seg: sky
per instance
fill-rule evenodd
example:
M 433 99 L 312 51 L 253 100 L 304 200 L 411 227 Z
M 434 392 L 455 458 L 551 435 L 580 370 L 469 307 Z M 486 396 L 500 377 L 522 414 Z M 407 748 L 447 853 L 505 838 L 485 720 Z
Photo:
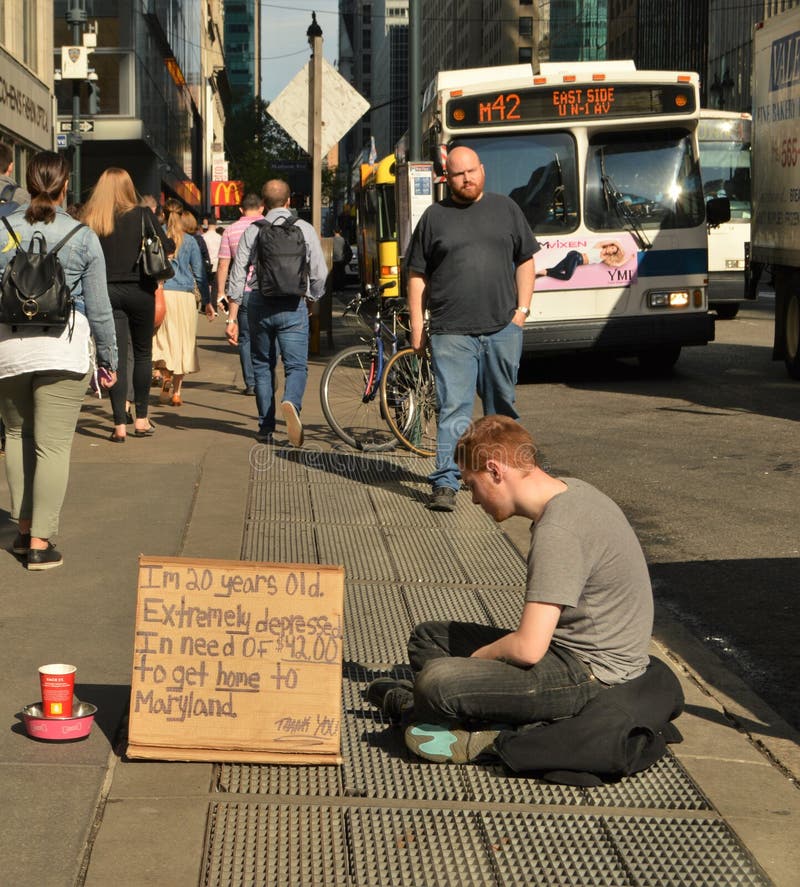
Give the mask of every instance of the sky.
M 323 32 L 323 55 L 333 65 L 338 57 L 338 0 L 301 0 L 301 5 L 261 0 L 262 29 L 262 98 L 267 101 L 275 99 L 283 89 L 310 60 L 310 49 L 306 32 L 312 21 L 311 12 L 316 11 L 317 21 Z

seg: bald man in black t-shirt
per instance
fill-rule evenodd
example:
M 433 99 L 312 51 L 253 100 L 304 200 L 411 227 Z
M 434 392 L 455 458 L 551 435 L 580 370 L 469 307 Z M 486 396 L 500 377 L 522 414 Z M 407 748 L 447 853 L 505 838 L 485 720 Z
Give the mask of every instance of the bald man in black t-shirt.
M 427 208 L 413 234 L 407 262 L 409 274 L 408 295 L 411 323 L 411 345 L 419 351 L 425 346 L 424 313 L 428 309 L 430 342 L 439 408 L 436 468 L 429 478 L 432 485 L 431 510 L 453 511 L 461 476 L 453 457 L 456 442 L 471 420 L 476 390 L 481 399 L 484 414 L 498 414 L 518 418 L 514 405 L 518 367 L 522 349 L 522 328 L 530 309 L 535 280 L 534 253 L 540 249 L 519 206 L 506 196 L 484 192 L 485 171 L 475 150 L 456 146 L 447 156 L 447 177 L 451 196 Z

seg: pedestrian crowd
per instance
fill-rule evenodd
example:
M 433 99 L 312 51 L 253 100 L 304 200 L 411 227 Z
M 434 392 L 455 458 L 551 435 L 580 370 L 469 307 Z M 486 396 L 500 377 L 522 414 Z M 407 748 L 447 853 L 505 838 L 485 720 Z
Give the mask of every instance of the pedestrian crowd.
M 647 767 L 662 751 L 656 740 L 679 710 L 679 693 L 647 655 L 653 620 L 652 589 L 642 549 L 624 513 L 610 498 L 579 478 L 556 478 L 540 467 L 533 438 L 520 424 L 514 401 L 524 325 L 533 298 L 539 245 L 515 201 L 485 190 L 485 170 L 475 150 L 460 145 L 447 156 L 448 197 L 426 209 L 413 233 L 407 259 L 411 347 L 421 353 L 429 346 L 438 397 L 438 440 L 429 508 L 452 512 L 463 484 L 474 502 L 498 523 L 516 514 L 532 521 L 528 574 L 519 622 L 514 630 L 449 620 L 423 622 L 413 629 L 407 648 L 414 680 L 379 678 L 364 693 L 389 721 L 403 726 L 407 748 L 430 761 L 463 763 L 494 756 L 524 768 L 541 744 L 568 770 L 600 771 L 613 765 L 585 754 L 586 735 L 598 738 L 593 748 L 627 748 L 628 710 L 659 712 L 646 720 L 652 741 L 638 743 L 626 766 Z M 280 409 L 290 443 L 299 448 L 305 439 L 301 414 L 308 373 L 309 305 L 324 295 L 329 270 L 314 227 L 292 214 L 288 183 L 275 178 L 242 200 L 239 219 L 225 228 L 196 217 L 180 200 L 140 197 L 128 172 L 111 166 L 100 175 L 85 205 L 63 210 L 71 172 L 63 155 L 45 151 L 33 157 L 26 171 L 25 190 L 15 184 L 9 150 L 0 144 L 0 215 L 9 237 L 0 257 L 0 413 L 4 422 L 11 515 L 19 527 L 12 548 L 33 572 L 58 567 L 63 559 L 53 542 L 68 481 L 71 443 L 90 380 L 110 394 L 112 425 L 108 440 L 117 444 L 157 433 L 147 409 L 154 380 L 162 403 L 181 408 L 185 378 L 199 371 L 196 331 L 199 312 L 211 320 L 224 312 L 226 340 L 239 351 L 245 394 L 254 396 L 258 442 L 272 442 Z M 46 295 L 26 293 L 23 269 L 42 268 L 46 249 L 57 255 Z M 338 229 L 333 243 L 334 287 L 341 288 L 348 251 Z M 566 276 L 587 258 L 576 253 L 569 268 L 539 272 Z M 610 243 L 604 261 L 623 261 L 618 244 Z M 75 305 L 70 317 L 58 312 L 66 293 Z M 481 400 L 484 418 L 472 420 L 476 394 Z M 280 398 L 277 374 L 279 358 L 285 373 Z M 576 748 L 583 767 L 569 767 Z
M 24 189 L 14 181 L 13 150 L 0 142 L 0 216 L 7 239 L 0 253 L 0 431 L 11 500 L 11 516 L 19 528 L 12 549 L 32 572 L 60 567 L 64 559 L 54 544 L 68 481 L 72 442 L 82 404 L 90 388 L 110 401 L 111 427 L 107 439 L 114 444 L 155 436 L 158 428 L 149 416 L 151 389 L 157 385 L 160 404 L 181 408 L 185 379 L 200 370 L 196 337 L 199 312 L 211 320 L 224 313 L 226 341 L 239 349 L 245 394 L 255 396 L 257 441 L 272 442 L 276 421 L 276 369 L 280 358 L 286 374 L 280 406 L 290 443 L 300 447 L 304 438 L 301 414 L 307 376 L 310 304 L 323 296 L 328 272 L 318 236 L 310 224 L 293 218 L 288 185 L 279 179 L 266 182 L 261 195 L 247 194 L 240 207 L 241 218 L 226 227 L 197 217 L 181 200 L 140 194 L 127 170 L 111 166 L 101 173 L 84 204 L 66 204 L 71 169 L 63 154 L 40 151 L 27 165 Z M 289 249 L 278 255 L 262 242 L 272 238 L 276 220 Z M 25 289 L 34 276 L 48 285 Z

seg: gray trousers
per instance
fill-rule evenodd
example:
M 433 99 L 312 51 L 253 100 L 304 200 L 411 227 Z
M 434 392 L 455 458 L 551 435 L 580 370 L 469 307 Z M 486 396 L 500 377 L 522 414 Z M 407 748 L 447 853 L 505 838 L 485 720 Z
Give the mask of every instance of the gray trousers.
M 54 370 L 28 373 L 0 380 L 0 413 L 6 426 L 6 470 L 11 498 L 11 517 L 17 520 L 31 520 L 31 536 L 49 540 L 58 530 L 59 518 L 68 482 L 72 441 L 90 376 Z

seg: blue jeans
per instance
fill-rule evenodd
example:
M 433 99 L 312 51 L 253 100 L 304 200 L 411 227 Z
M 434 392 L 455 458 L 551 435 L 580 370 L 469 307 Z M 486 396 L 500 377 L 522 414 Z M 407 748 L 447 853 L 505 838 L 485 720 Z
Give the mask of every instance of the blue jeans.
M 250 329 L 247 309 L 250 294 L 246 292 L 243 299 L 241 309 L 237 316 L 239 327 L 239 331 L 238 348 L 242 373 L 243 381 L 246 388 L 255 388 L 255 378 L 251 353 L 251 346 Z
M 574 716 L 604 687 L 594 676 L 590 668 L 567 650 L 552 644 L 543 658 L 535 665 L 524 667 L 497 660 L 469 658 L 473 651 L 509 633 L 506 629 L 472 623 L 448 621 L 435 621 L 416 625 L 408 643 L 409 660 L 415 673 L 413 720 L 450 725 L 455 723 L 522 725 Z
M 285 379 L 282 401 L 290 401 L 300 413 L 308 374 L 307 363 L 309 339 L 309 321 L 305 299 L 287 298 L 266 299 L 253 292 L 250 297 L 247 310 L 251 339 L 251 355 L 255 380 L 256 401 L 259 415 L 259 428 L 262 433 L 272 433 L 275 428 L 275 372 L 278 352 L 283 362 Z
M 433 487 L 447 486 L 457 491 L 460 485 L 460 473 L 453 457 L 456 443 L 471 421 L 476 390 L 481 399 L 484 415 L 501 414 L 517 420 L 518 414 L 515 409 L 515 389 L 522 348 L 522 328 L 510 322 L 506 327 L 492 334 L 478 335 L 435 334 L 431 336 L 431 350 L 439 410 L 435 471 L 428 475 Z

